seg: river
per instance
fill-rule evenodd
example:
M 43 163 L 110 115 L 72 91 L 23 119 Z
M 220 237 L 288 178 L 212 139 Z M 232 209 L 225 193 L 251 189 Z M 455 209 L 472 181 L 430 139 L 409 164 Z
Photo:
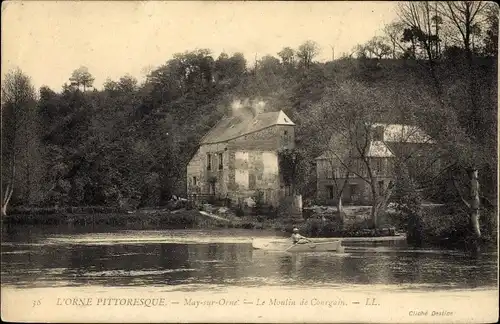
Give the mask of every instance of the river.
M 90 287 L 112 288 L 161 289 L 167 288 L 171 291 L 196 291 L 220 289 L 267 289 L 271 291 L 285 287 L 289 289 L 357 289 L 363 291 L 373 291 L 381 286 L 385 292 L 408 291 L 430 292 L 471 291 L 497 291 L 497 251 L 488 251 L 474 256 L 461 251 L 433 249 L 415 249 L 407 246 L 405 241 L 346 243 L 345 253 L 291 253 L 269 252 L 252 249 L 251 242 L 252 237 L 276 237 L 276 233 L 263 231 L 235 229 L 197 230 L 121 230 L 106 228 L 47 226 L 41 227 L 15 226 L 3 228 L 2 238 L 1 265 L 2 287 L 17 290 L 54 288 L 59 287 L 78 289 L 83 292 Z
M 435 289 L 442 288 L 462 288 L 493 287 L 497 285 L 497 251 L 489 251 L 474 257 L 462 251 L 409 248 L 404 241 L 390 242 L 380 242 L 346 243 L 346 253 L 281 253 L 252 250 L 251 237 L 271 237 L 275 235 L 271 232 L 235 229 L 207 230 L 121 230 L 79 228 L 49 227 L 15 227 L 4 230 L 1 255 L 2 275 L 2 284 L 27 287 L 88 285 L 92 284 L 116 286 L 149 285 L 219 284 L 245 286 L 272 285 L 359 285 L 382 284 L 398 287 Z

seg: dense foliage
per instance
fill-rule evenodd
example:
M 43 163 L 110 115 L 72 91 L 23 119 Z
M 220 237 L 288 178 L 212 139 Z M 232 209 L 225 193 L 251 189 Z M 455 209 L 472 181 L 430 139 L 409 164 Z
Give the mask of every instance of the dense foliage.
M 468 51 L 456 43 L 431 47 L 437 55 L 430 58 L 425 56 L 426 43 L 436 44 L 436 38 L 409 28 L 386 27 L 386 39 L 376 38 L 359 48 L 357 57 L 346 55 L 339 59 L 324 63 L 314 62 L 319 46 L 310 40 L 296 49 L 286 47 L 275 56 L 265 56 L 250 67 L 242 53 L 213 55 L 206 48 L 176 54 L 163 65 L 151 71 L 142 85 L 128 74 L 118 80 L 108 80 L 101 91 L 92 87 L 93 79 L 90 71 L 82 67 L 74 72 L 59 92 L 42 86 L 36 95 L 22 71 L 12 71 L 5 79 L 15 86 L 9 89 L 2 85 L 2 90 L 26 93 L 22 98 L 6 97 L 2 104 L 2 189 L 8 184 L 13 188 L 12 205 L 37 206 L 107 206 L 131 208 L 162 205 L 173 195 L 183 196 L 185 189 L 185 169 L 201 138 L 224 114 L 229 114 L 232 100 L 247 98 L 265 100 L 267 110 L 283 109 L 297 125 L 296 135 L 299 163 L 294 169 L 294 185 L 306 198 L 314 196 L 316 186 L 314 160 L 325 148 L 333 130 L 317 118 L 329 113 L 328 107 L 357 107 L 365 112 L 371 109 L 381 119 L 418 124 L 437 140 L 440 148 L 447 152 L 456 174 L 474 158 L 479 166 L 483 198 L 493 201 L 496 196 L 496 132 L 497 76 L 495 32 L 499 22 L 490 16 L 480 42 L 477 36 L 472 54 L 476 100 L 471 104 L 467 99 L 469 94 Z M 443 199 L 441 187 L 449 188 L 450 169 L 444 162 L 442 172 L 425 183 L 427 193 L 436 200 Z M 435 77 L 445 91 L 435 95 Z M 457 192 L 445 192 L 452 199 L 459 200 Z M 466 182 L 457 184 L 466 189 Z M 428 73 L 432 61 L 432 73 Z M 337 118 L 331 111 L 331 119 Z M 409 193 L 406 198 L 413 201 Z

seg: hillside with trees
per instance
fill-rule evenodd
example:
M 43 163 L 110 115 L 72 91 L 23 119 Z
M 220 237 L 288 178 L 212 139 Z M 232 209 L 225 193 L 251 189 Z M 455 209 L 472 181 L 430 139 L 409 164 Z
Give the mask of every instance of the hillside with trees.
M 297 125 L 297 149 L 301 156 L 295 179 L 298 191 L 307 199 L 315 198 L 315 159 L 326 149 L 335 130 L 345 126 L 342 121 L 376 120 L 382 122 L 402 122 L 420 126 L 437 141 L 440 154 L 447 157 L 437 173 L 430 175 L 423 166 L 420 173 L 429 175 L 413 188 L 427 199 L 439 202 L 453 203 L 469 213 L 476 222 L 482 209 L 496 201 L 498 8 L 495 4 L 465 1 L 436 3 L 426 2 L 400 3 L 399 19 L 382 28 L 383 36 L 378 36 L 331 61 L 316 62 L 320 47 L 314 41 L 305 41 L 299 48 L 284 47 L 278 54 L 265 56 L 254 62 L 239 53 L 213 55 L 209 49 L 196 49 L 177 54 L 149 73 L 145 82 L 141 84 L 132 76 L 125 75 L 118 80 L 106 80 L 103 89 L 94 89 L 91 71 L 84 67 L 76 68 L 61 89 L 33 88 L 29 77 L 18 69 L 7 74 L 2 85 L 2 214 L 13 206 L 111 206 L 126 208 L 163 205 L 172 195 L 183 196 L 185 192 L 185 169 L 201 138 L 224 114 L 229 114 L 232 101 L 246 98 L 264 100 L 268 110 L 283 109 Z

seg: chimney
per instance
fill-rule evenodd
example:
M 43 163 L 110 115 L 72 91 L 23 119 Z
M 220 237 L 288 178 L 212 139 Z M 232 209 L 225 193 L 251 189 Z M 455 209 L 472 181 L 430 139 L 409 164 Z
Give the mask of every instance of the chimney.
M 257 99 L 252 102 L 252 111 L 254 116 L 256 116 L 261 113 L 264 112 L 265 104 L 265 102 L 261 100 L 257 100 Z
M 251 101 L 248 99 L 240 100 L 242 99 L 237 99 L 232 101 L 231 107 L 232 115 L 236 117 L 247 118 L 253 118 L 264 111 L 265 106 L 265 102 L 261 100 L 255 99 Z
M 378 125 L 374 127 L 373 132 L 373 140 L 376 141 L 383 141 L 384 139 L 384 126 L 382 125 Z
M 249 103 L 249 99 L 245 99 L 242 101 L 241 99 L 237 99 L 232 101 L 231 108 L 232 116 L 234 117 L 238 117 L 244 120 L 245 119 L 249 119 L 253 118 L 253 112 Z

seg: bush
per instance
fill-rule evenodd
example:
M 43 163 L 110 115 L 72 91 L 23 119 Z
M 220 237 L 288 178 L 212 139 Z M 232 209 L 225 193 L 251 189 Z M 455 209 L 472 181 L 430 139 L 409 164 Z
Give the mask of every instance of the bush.
M 186 210 L 191 210 L 195 209 L 196 205 L 194 201 L 193 201 L 190 200 L 186 202 L 185 207 Z
M 432 245 L 437 245 L 449 247 L 466 247 L 472 237 L 472 232 L 470 224 L 470 217 L 466 210 L 461 209 L 460 206 L 450 205 L 436 208 L 423 209 L 421 215 L 410 220 L 408 226 L 409 242 L 418 244 L 423 242 Z M 492 231 L 492 227 L 488 219 L 494 222 L 496 217 L 491 217 L 492 213 L 484 212 L 481 218 L 481 226 L 484 241 L 495 241 L 496 237 L 495 233 L 497 227 Z
M 246 229 L 252 229 L 254 228 L 254 224 L 251 222 L 244 222 L 241 224 L 241 228 Z
M 253 211 L 256 216 L 257 214 L 257 221 L 273 220 L 278 218 L 278 209 L 270 205 L 264 205 L 259 208 L 255 208 Z
M 308 218 L 306 222 L 301 225 L 299 229 L 301 233 L 305 236 L 312 237 L 330 237 L 342 235 L 342 223 L 338 220 L 327 220 L 323 221 L 322 219 L 316 218 Z
M 244 210 L 241 205 L 238 205 L 238 206 L 235 211 L 235 215 L 239 217 L 243 217 L 245 214 Z
M 321 236 L 325 237 L 342 236 L 343 234 L 343 226 L 341 222 L 337 221 L 328 221 L 323 224 L 322 230 L 321 228 Z
M 484 210 L 481 215 L 480 222 L 481 227 L 481 231 L 483 234 L 483 240 L 490 243 L 496 243 L 497 239 L 497 234 L 498 219 L 497 212 L 494 208 L 490 208 Z

